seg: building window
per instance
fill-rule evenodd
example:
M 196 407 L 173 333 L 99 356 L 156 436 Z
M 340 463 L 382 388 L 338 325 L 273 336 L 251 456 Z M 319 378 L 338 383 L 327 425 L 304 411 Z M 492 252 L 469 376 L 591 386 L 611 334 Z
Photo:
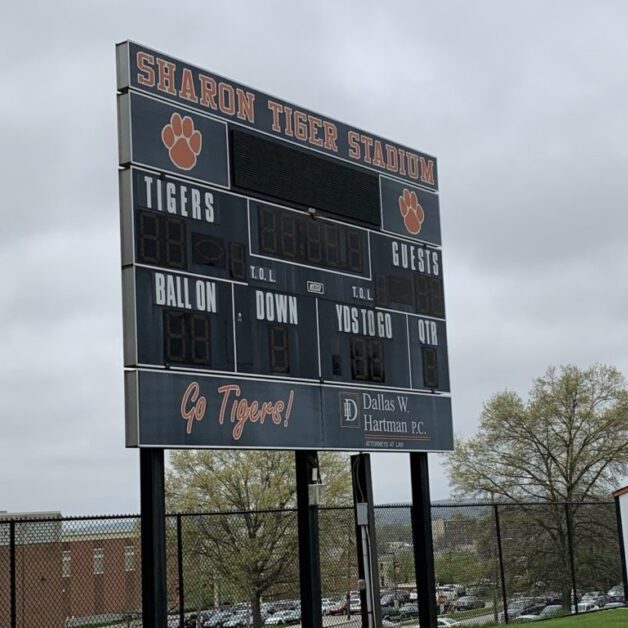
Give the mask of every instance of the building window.
M 124 547 L 124 567 L 126 572 L 135 571 L 135 559 L 134 550 L 135 550 L 134 546 L 130 545 Z
M 104 548 L 100 547 L 94 549 L 94 575 L 104 574 Z
M 62 577 L 67 578 L 71 577 L 71 550 L 63 550 L 62 553 Z

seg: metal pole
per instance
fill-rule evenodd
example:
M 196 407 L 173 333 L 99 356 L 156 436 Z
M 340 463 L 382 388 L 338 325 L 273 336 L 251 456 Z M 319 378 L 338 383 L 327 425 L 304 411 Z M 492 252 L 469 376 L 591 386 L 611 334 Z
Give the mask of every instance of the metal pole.
M 576 584 L 575 563 L 574 557 L 573 536 L 570 508 L 569 509 L 570 504 L 566 502 L 564 505 L 565 507 L 565 513 L 567 526 L 568 548 L 569 553 L 570 567 L 572 586 L 574 603 L 575 613 L 578 614 L 578 604 Z
M 303 628 L 321 628 L 322 622 L 318 515 L 318 504 L 310 498 L 310 487 L 318 483 L 318 459 L 316 451 L 296 450 L 295 456 L 297 499 L 297 509 L 299 544 L 299 560 L 301 607 L 301 624 Z
M 499 508 L 497 504 L 494 504 L 494 512 L 496 532 L 498 551 L 500 574 L 502 597 L 503 610 L 505 623 L 509 623 L 509 620 L 507 606 L 507 596 L 505 578 L 505 573 L 503 557 L 500 522 L 499 517 Z
M 358 575 L 361 582 L 360 591 L 362 624 L 363 628 L 381 628 L 381 613 L 377 550 L 373 504 L 372 480 L 369 454 L 359 454 L 351 456 L 351 464 L 353 491 L 357 557 L 358 561 Z
M 622 580 L 624 591 L 624 597 L 628 596 L 628 570 L 626 556 L 626 549 L 624 539 L 622 519 L 620 505 L 620 498 L 618 495 L 614 497 L 617 526 L 617 530 L 620 550 L 622 571 Z
M 398 608 L 399 604 L 398 603 L 398 594 L 397 571 L 397 567 L 396 556 L 394 552 L 393 553 L 393 568 L 394 588 L 394 592 L 395 596 L 394 603 L 395 608 Z
M 411 452 L 410 457 L 411 487 L 412 495 L 411 515 L 415 569 L 417 588 L 417 599 L 419 611 L 419 623 L 422 628 L 437 628 L 437 615 L 434 558 L 432 532 L 431 509 L 428 462 L 427 454 L 423 452 Z
M 184 584 L 183 558 L 182 555 L 183 550 L 182 541 L 182 519 L 180 514 L 177 514 L 176 518 L 177 532 L 177 561 L 178 583 L 179 609 L 179 623 L 182 628 L 184 624 L 185 605 Z
M 16 580 L 16 546 L 15 521 L 10 521 L 9 525 L 10 539 L 10 614 L 11 628 L 17 628 L 17 603 Z
M 140 448 L 141 516 L 142 580 L 142 595 L 143 625 L 153 628 L 167 628 L 167 613 L 166 562 L 165 507 L 164 480 L 164 449 Z

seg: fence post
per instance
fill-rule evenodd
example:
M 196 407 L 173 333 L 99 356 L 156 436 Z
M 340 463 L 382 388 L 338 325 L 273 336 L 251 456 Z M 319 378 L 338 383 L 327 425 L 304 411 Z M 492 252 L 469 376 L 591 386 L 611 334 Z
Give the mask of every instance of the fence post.
M 508 624 L 509 620 L 507 606 L 507 596 L 505 580 L 505 571 L 504 566 L 502 545 L 499 512 L 499 508 L 498 504 L 494 504 L 494 513 L 496 530 L 496 534 L 498 550 L 498 554 L 500 573 L 504 619 L 505 623 Z
M 142 576 L 142 609 L 143 625 L 153 628 L 167 628 L 167 613 L 166 549 L 164 474 L 164 450 L 157 448 L 140 448 L 140 476 L 141 534 Z
M 320 628 L 322 624 L 319 535 L 318 512 L 318 500 L 315 494 L 315 489 L 319 479 L 319 472 L 318 453 L 313 450 L 296 450 L 295 455 L 296 487 L 297 493 L 297 520 L 299 544 L 299 573 L 302 625 L 305 628 Z
M 573 595 L 575 613 L 578 614 L 578 604 L 576 584 L 575 563 L 574 554 L 572 525 L 570 509 L 570 503 L 564 502 L 567 527 L 567 533 L 570 567 Z
M 15 521 L 11 520 L 9 524 L 10 540 L 9 538 L 10 546 L 10 621 L 11 628 L 17 628 L 17 604 L 16 581 L 16 548 Z
M 185 619 L 184 615 L 185 611 L 184 582 L 183 562 L 182 553 L 183 550 L 182 545 L 182 519 L 180 514 L 176 514 L 177 538 L 177 562 L 178 584 L 179 612 L 179 624 L 181 628 L 183 628 Z
M 412 535 L 419 616 L 419 624 L 421 628 L 434 628 L 437 623 L 436 590 L 431 507 L 429 480 L 428 454 L 424 452 L 409 452 L 412 497 L 411 514 Z
M 621 558 L 622 578 L 622 582 L 624 590 L 624 597 L 628 596 L 628 569 L 626 555 L 627 548 L 624 541 L 624 532 L 621 512 L 620 497 L 619 495 L 614 495 L 614 499 L 617 527 L 618 540 L 619 544 Z

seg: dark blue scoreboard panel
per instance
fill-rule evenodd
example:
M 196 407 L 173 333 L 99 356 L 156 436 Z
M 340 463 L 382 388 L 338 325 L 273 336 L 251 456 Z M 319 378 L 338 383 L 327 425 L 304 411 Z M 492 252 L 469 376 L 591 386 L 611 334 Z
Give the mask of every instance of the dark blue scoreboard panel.
M 259 447 L 374 450 L 449 450 L 453 443 L 438 199 L 425 156 L 416 155 L 416 170 L 411 170 L 410 151 L 265 96 L 127 42 L 119 47 L 120 182 L 127 417 L 127 443 L 131 446 L 194 447 Z M 291 127 L 277 137 L 278 108 L 291 111 Z M 381 144 L 379 163 L 376 148 L 366 162 L 366 147 Z M 356 135 L 360 138 L 360 164 L 353 149 Z M 206 102 L 211 111 L 201 111 L 202 93 Z M 398 171 L 384 175 L 381 164 Z M 265 98 L 271 117 L 260 108 Z

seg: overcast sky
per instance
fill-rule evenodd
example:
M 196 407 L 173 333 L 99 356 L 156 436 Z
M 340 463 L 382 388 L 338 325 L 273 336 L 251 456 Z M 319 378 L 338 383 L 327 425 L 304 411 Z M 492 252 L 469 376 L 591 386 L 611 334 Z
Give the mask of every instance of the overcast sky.
M 628 274 L 628 2 L 498 1 L 318 2 L 116 2 L 21 2 L 5 6 L 0 23 L 0 175 L 2 204 L 0 234 L 0 511 L 60 510 L 67 514 L 135 512 L 139 509 L 138 451 L 124 448 L 122 341 L 114 43 L 128 38 L 256 88 L 438 157 L 448 325 L 455 431 L 463 436 L 475 432 L 483 401 L 504 387 L 524 393 L 549 364 L 606 362 L 628 373 L 628 293 L 625 287 Z M 408 456 L 378 453 L 373 458 L 376 497 L 381 503 L 409 499 Z M 432 496 L 448 497 L 448 481 L 432 455 Z

